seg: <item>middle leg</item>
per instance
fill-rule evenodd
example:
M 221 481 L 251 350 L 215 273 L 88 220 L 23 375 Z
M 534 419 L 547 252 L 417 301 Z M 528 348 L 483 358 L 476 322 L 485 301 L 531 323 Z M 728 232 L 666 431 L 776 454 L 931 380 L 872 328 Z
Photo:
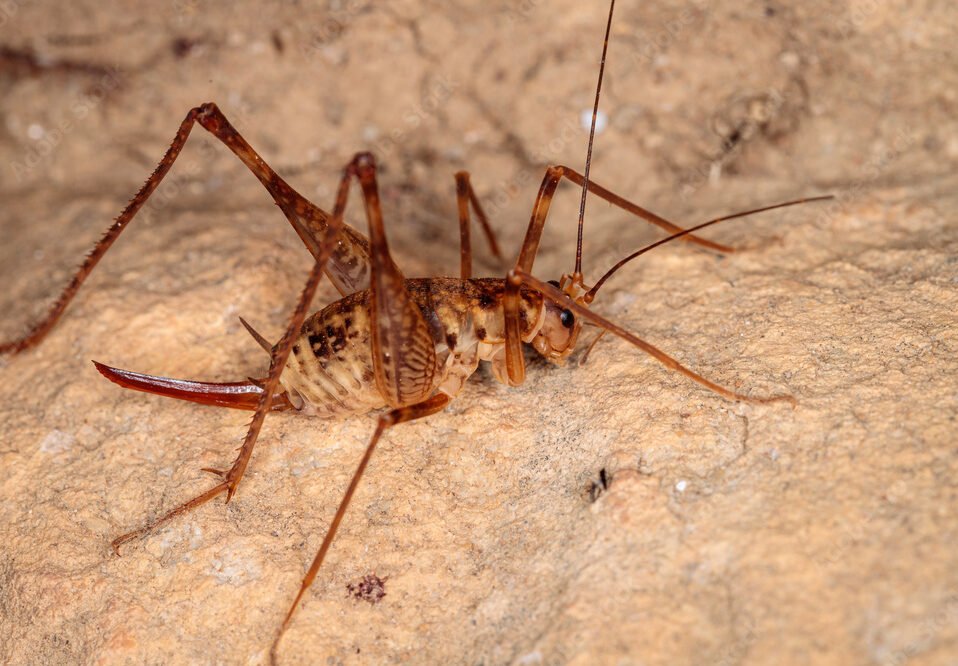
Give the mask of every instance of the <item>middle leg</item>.
M 461 278 L 465 280 L 472 277 L 471 228 L 469 209 L 471 205 L 484 231 L 492 253 L 501 264 L 503 261 L 494 232 L 475 192 L 471 184 L 469 173 L 461 170 L 455 174 L 460 233 L 461 261 Z
M 291 619 L 303 596 L 314 580 L 335 537 L 346 510 L 373 454 L 375 448 L 386 429 L 399 424 L 426 417 L 443 410 L 452 399 L 444 393 L 438 393 L 421 403 L 392 410 L 379 417 L 376 429 L 357 468 L 354 473 L 325 536 L 321 546 L 302 581 L 300 588 L 289 609 L 271 648 L 270 654 L 274 664 L 276 660 L 276 652 L 279 644 L 290 623 Z
M 371 254 L 370 298 L 372 363 L 377 386 L 386 402 L 393 409 L 379 418 L 377 428 L 350 482 L 324 538 L 321 548 L 315 557 L 287 614 L 271 649 L 271 656 L 274 662 L 278 645 L 303 595 L 315 578 L 332 543 L 347 508 L 383 432 L 391 426 L 430 415 L 442 410 L 452 400 L 448 394 L 436 391 L 435 380 L 439 370 L 435 352 L 435 345 L 419 308 L 408 293 L 403 275 L 391 257 L 386 239 L 378 193 L 375 162 L 371 154 L 359 154 L 355 161 L 358 179 L 362 187 L 369 230 Z
M 525 272 L 531 272 L 554 195 L 561 179 L 566 178 L 581 186 L 585 181 L 583 176 L 571 168 L 559 165 L 549 167 L 546 171 L 534 204 L 530 221 L 515 268 Z M 510 384 L 514 386 L 523 383 L 525 375 L 524 359 L 522 355 L 518 313 L 520 281 L 507 281 L 504 297 L 505 323 L 505 352 L 507 375 Z M 587 185 L 588 191 L 616 206 L 674 234 L 681 233 L 683 229 L 663 218 L 613 193 L 590 180 Z M 722 252 L 733 252 L 732 248 L 687 233 L 682 239 Z M 577 274 L 572 277 L 581 286 L 582 276 Z M 577 255 L 582 249 L 577 247 Z

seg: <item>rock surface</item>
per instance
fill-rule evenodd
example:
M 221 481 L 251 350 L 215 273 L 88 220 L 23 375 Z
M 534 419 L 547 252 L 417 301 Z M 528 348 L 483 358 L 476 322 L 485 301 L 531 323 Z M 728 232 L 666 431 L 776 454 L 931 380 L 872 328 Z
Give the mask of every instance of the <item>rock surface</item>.
M 958 658 L 958 458 L 958 223 L 958 65 L 952 45 L 958 10 L 946 3 L 655 3 L 619 3 L 592 174 L 597 181 L 682 224 L 806 194 L 835 193 L 837 200 L 729 223 L 710 234 L 745 251 L 722 257 L 677 243 L 653 252 L 609 282 L 594 307 L 715 381 L 755 395 L 792 394 L 798 406 L 733 404 L 666 370 L 623 342 L 604 338 L 584 366 L 532 363 L 525 386 L 507 390 L 482 369 L 445 413 L 390 432 L 372 463 L 327 561 L 282 645 L 281 663 L 660 664 L 954 664 Z M 237 322 L 239 313 L 276 339 L 309 267 L 308 255 L 242 165 L 199 129 L 145 216 L 117 243 L 43 346 L 0 363 L 5 399 L 0 409 L 0 660 L 4 663 L 266 663 L 271 641 L 373 428 L 373 416 L 330 422 L 288 415 L 271 416 L 234 502 L 206 506 L 113 556 L 108 540 L 209 486 L 201 467 L 227 464 L 248 417 L 121 390 L 96 374 L 89 359 L 159 374 L 225 381 L 263 373 L 267 360 Z M 509 255 L 515 256 L 545 164 L 581 165 L 605 11 L 603 3 L 324 3 L 323 7 L 241 2 L 222 9 L 184 0 L 157 6 L 7 2 L 0 16 L 0 56 L 1 339 L 17 336 L 50 303 L 83 253 L 149 173 L 189 107 L 214 99 L 270 164 L 319 205 L 329 207 L 340 168 L 357 149 L 376 151 L 394 256 L 408 275 L 457 273 L 453 172 L 468 168 Z M 591 198 L 584 246 L 587 279 L 657 234 Z M 578 195 L 569 186 L 558 199 L 536 271 L 550 278 L 572 267 Z M 374 574 L 385 582 L 377 604 L 350 592 Z M 480 245 L 476 265 L 486 275 L 500 270 Z M 612 481 L 599 493 L 600 470 Z

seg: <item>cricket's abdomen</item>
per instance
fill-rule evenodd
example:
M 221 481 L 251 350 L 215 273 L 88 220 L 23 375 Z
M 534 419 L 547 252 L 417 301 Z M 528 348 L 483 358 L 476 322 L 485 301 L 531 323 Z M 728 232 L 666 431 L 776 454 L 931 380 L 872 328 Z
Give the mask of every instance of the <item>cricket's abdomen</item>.
M 373 367 L 371 343 L 371 323 L 368 305 L 368 292 L 362 291 L 335 302 L 308 318 L 304 323 L 300 336 L 294 344 L 281 380 L 295 406 L 302 402 L 302 411 L 320 416 L 336 416 L 358 414 L 385 407 L 386 403 L 376 385 Z
M 322 416 L 341 416 L 359 414 L 386 407 L 387 403 L 376 385 L 371 334 L 370 291 L 363 290 L 342 298 L 306 319 L 280 380 L 294 406 L 304 413 Z M 406 280 L 406 288 L 418 306 L 435 345 L 437 369 L 432 374 L 432 388 L 454 395 L 481 360 L 491 360 L 504 341 L 504 322 L 502 308 L 503 281 L 492 279 L 421 278 Z M 526 333 L 538 318 L 538 306 L 525 296 L 520 311 L 522 332 Z

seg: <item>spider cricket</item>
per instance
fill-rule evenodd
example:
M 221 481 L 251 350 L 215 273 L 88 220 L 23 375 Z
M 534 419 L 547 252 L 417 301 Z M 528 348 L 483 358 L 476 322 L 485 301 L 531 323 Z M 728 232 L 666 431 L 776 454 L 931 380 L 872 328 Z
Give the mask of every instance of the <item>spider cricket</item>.
M 407 279 L 390 256 L 380 206 L 374 157 L 359 152 L 344 168 L 331 214 L 321 209 L 294 190 L 249 145 L 214 104 L 208 102 L 189 111 L 157 168 L 92 250 L 45 316 L 26 335 L 0 345 L 0 354 L 19 354 L 38 344 L 54 326 L 89 274 L 166 176 L 196 123 L 223 142 L 262 183 L 315 259 L 312 269 L 281 339 L 272 345 L 243 320 L 244 326 L 271 357 L 266 377 L 225 384 L 151 376 L 94 363 L 104 376 L 123 387 L 211 405 L 250 410 L 255 412 L 237 457 L 228 469 L 203 468 L 220 479 L 212 488 L 111 542 L 114 550 L 222 494 L 230 502 L 245 471 L 267 412 L 294 411 L 326 418 L 384 410 L 323 539 L 269 650 L 272 660 L 302 598 L 317 575 L 382 433 L 392 426 L 434 414 L 446 407 L 483 360 L 491 363 L 494 376 L 506 385 L 521 385 L 525 376 L 523 342 L 558 366 L 574 351 L 584 322 L 624 339 L 665 365 L 727 399 L 759 403 L 794 400 L 786 395 L 759 398 L 743 395 L 713 383 L 640 338 L 592 311 L 590 306 L 603 284 L 626 263 L 662 244 L 679 239 L 725 254 L 733 249 L 692 234 L 714 224 L 768 210 L 831 198 L 826 196 L 799 199 L 721 217 L 684 229 L 589 180 L 596 120 L 614 7 L 612 0 L 605 31 L 584 174 L 565 166 L 549 166 L 541 183 L 517 261 L 504 278 L 472 278 L 470 219 L 475 215 L 495 256 L 502 260 L 494 234 L 466 171 L 455 174 L 460 234 L 460 277 Z M 669 232 L 668 236 L 625 257 L 588 288 L 582 275 L 582 241 L 587 193 Z M 575 267 L 558 281 L 544 282 L 531 274 L 552 198 L 562 178 L 581 187 Z M 342 221 L 352 181 L 360 185 L 369 229 L 368 238 Z M 307 318 L 307 310 L 324 273 L 343 297 Z

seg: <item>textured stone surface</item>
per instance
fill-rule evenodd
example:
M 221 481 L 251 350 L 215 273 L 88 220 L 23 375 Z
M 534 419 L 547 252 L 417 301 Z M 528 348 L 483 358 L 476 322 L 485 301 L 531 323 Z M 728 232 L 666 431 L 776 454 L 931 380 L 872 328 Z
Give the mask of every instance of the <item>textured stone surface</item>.
M 391 431 L 370 467 L 328 560 L 282 646 L 283 663 L 665 664 L 710 663 L 953 664 L 958 657 L 958 539 L 955 430 L 958 407 L 958 234 L 955 10 L 944 3 L 619 3 L 603 105 L 609 124 L 597 140 L 593 175 L 600 183 L 682 223 L 796 196 L 834 191 L 838 201 L 731 223 L 711 235 L 747 250 L 724 258 L 678 245 L 660 249 L 622 273 L 600 295 L 596 308 L 716 381 L 760 395 L 789 391 L 799 406 L 732 404 L 663 369 L 621 341 L 602 340 L 584 367 L 532 364 L 525 386 L 507 390 L 482 369 L 446 413 Z M 211 504 L 113 556 L 108 540 L 211 484 L 199 467 L 224 465 L 242 436 L 247 417 L 121 390 L 96 375 L 89 359 L 159 374 L 226 380 L 263 372 L 266 359 L 236 321 L 239 313 L 276 338 L 308 268 L 308 255 L 242 165 L 198 130 L 151 209 L 112 250 L 54 333 L 37 350 L 0 362 L 4 399 L 0 412 L 0 661 L 7 663 L 261 663 L 373 426 L 373 417 L 329 422 L 281 414 L 269 419 L 246 479 L 231 505 Z M 316 7 L 239 3 L 227 13 L 187 0 L 145 11 L 139 3 L 7 3 L 0 18 L 1 43 L 12 48 L 0 66 L 1 338 L 16 335 L 48 304 L 79 258 L 153 167 L 189 107 L 214 99 L 267 160 L 319 205 L 329 205 L 339 169 L 356 149 L 379 153 L 388 230 L 398 261 L 409 275 L 457 272 L 453 171 L 468 168 L 511 257 L 515 255 L 545 163 L 581 164 L 586 140 L 578 115 L 590 107 L 605 7 L 598 3 L 338 3 Z M 586 235 L 587 278 L 656 235 L 599 202 L 590 203 Z M 576 196 L 570 187 L 559 201 L 536 269 L 548 278 L 572 267 Z M 354 597 L 346 587 L 374 573 L 385 579 L 385 597 L 375 605 Z M 613 482 L 593 503 L 588 492 L 604 467 Z M 737 130 L 738 144 L 721 159 L 722 140 Z M 481 272 L 497 269 L 480 247 Z

